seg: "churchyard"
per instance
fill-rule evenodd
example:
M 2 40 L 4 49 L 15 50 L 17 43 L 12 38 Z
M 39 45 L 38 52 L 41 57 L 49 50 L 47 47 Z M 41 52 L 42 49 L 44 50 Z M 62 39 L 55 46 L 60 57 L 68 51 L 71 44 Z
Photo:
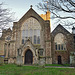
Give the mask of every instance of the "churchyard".
M 33 65 L 34 66 L 30 66 L 22 65 L 24 66 L 19 66 L 12 64 L 2 64 L 4 65 L 0 65 L 0 75 L 75 75 L 75 68 L 56 68 L 52 67 L 54 68 L 48 67 L 43 67 L 45 66 L 41 67 L 39 66 L 35 66 Z M 62 66 L 60 65 L 45 65 L 48 66 Z M 67 64 L 66 66 L 68 66 Z

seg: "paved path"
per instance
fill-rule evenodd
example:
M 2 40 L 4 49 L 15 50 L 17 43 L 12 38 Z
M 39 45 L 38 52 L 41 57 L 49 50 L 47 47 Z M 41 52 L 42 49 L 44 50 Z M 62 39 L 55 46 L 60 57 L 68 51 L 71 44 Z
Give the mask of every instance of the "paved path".
M 45 68 L 75 68 L 75 67 L 71 67 L 63 66 L 45 66 Z M 35 66 L 33 65 L 22 65 L 25 66 Z M 40 66 L 36 66 L 34 67 L 38 67 Z
M 50 68 L 48 67 L 53 68 L 75 68 L 75 67 L 70 67 L 58 66 L 45 66 L 45 68 Z

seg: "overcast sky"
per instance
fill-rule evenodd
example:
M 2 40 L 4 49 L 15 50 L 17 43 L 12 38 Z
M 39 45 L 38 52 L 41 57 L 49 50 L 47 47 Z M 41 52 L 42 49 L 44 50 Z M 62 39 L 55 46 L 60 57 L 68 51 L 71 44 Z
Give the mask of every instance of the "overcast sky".
M 0 3 L 4 2 L 2 3 L 4 3 L 3 8 L 7 8 L 11 10 L 11 12 L 15 12 L 15 13 L 14 17 L 17 18 L 18 21 L 30 8 L 30 5 L 32 5 L 34 10 L 39 14 L 44 14 L 46 13 L 42 11 L 37 8 L 36 5 L 40 2 L 42 2 L 42 0 L 0 0 Z M 9 25 L 10 27 L 12 26 L 10 25 Z M 1 32 L 0 35 L 1 37 Z
M 4 2 L 5 6 L 4 4 L 4 7 L 11 9 L 12 12 L 15 12 L 15 18 L 16 16 L 18 20 L 19 19 L 29 10 L 31 4 L 32 6 L 33 4 L 33 9 L 39 14 L 45 13 L 43 11 L 39 10 L 38 9 L 36 6 L 38 3 L 42 1 L 43 0 L 0 0 L 0 4 L 2 2 Z
M 0 0 L 0 4 L 2 2 L 4 2 L 4 6 L 3 4 L 4 8 L 7 8 L 11 10 L 11 12 L 15 12 L 15 13 L 14 17 L 17 18 L 18 21 L 30 8 L 30 5 L 33 5 L 33 9 L 39 14 L 44 14 L 46 13 L 42 11 L 37 8 L 36 6 L 38 3 L 44 1 L 42 0 Z M 56 26 L 56 24 L 55 26 L 53 22 L 55 21 L 51 20 L 51 30 L 53 30 Z

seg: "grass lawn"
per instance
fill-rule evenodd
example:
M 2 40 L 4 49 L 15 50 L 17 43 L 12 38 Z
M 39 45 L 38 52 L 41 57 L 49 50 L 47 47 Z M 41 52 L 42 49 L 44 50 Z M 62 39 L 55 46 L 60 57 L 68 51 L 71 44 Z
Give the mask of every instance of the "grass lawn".
M 0 75 L 75 75 L 75 68 L 46 68 L 33 66 L 23 66 L 19 67 L 16 65 L 12 64 L 8 64 L 6 65 L 0 65 Z

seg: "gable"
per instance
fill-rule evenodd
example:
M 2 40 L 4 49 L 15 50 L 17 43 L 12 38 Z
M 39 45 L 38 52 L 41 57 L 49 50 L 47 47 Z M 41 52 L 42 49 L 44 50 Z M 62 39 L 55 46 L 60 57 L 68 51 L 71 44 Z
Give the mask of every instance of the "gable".
M 66 30 L 63 26 L 59 24 L 52 32 L 53 37 L 54 36 L 58 33 L 62 33 L 66 35 L 66 34 L 70 34 L 70 32 Z
M 40 24 L 41 25 L 43 26 L 44 24 L 44 20 L 39 16 L 41 15 L 38 15 L 31 7 L 27 12 L 18 22 L 19 24 L 23 24 L 28 18 L 32 17 L 36 19 L 37 19 L 37 20 Z

